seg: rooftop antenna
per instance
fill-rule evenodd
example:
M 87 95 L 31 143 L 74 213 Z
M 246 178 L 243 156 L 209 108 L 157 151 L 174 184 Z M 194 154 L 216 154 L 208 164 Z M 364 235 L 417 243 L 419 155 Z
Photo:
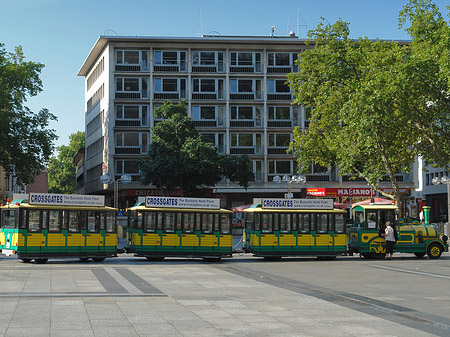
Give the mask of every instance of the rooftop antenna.
M 203 29 L 202 16 L 202 12 L 200 9 L 200 16 L 199 20 L 197 24 L 198 30 L 198 32 L 193 35 L 197 35 L 201 37 L 203 36 Z
M 271 32 L 270 37 L 273 38 L 274 37 L 274 33 L 276 26 L 274 25 L 272 26 L 271 27 Z
M 112 29 L 107 29 L 104 31 L 104 35 L 108 36 L 113 34 L 111 33 L 113 33 L 117 36 L 119 35 Z
M 299 7 L 297 10 L 297 33 L 299 38 L 300 36 L 300 26 L 305 27 L 307 27 L 307 25 L 305 21 L 301 15 L 300 16 Z M 300 24 L 300 17 L 301 19 L 303 23 L 304 24 Z

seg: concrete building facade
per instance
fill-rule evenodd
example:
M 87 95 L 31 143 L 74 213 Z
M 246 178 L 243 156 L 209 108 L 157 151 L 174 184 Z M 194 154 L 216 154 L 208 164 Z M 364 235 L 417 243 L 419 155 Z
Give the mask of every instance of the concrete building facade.
M 285 82 L 287 74 L 298 70 L 295 62 L 304 49 L 312 48 L 296 37 L 242 37 L 208 36 L 192 38 L 99 36 L 77 75 L 85 77 L 85 119 L 86 145 L 83 163 L 83 179 L 79 179 L 78 190 L 90 194 L 105 194 L 112 199 L 113 187 L 100 181 L 100 177 L 107 172 L 118 184 L 119 207 L 126 207 L 134 202 L 138 196 L 159 194 L 159 190 L 151 186 L 142 186 L 138 181 L 139 173 L 135 159 L 145 157 L 150 141 L 151 129 L 158 121 L 152 112 L 166 100 L 175 101 L 186 100 L 188 114 L 193 120 L 200 133 L 214 144 L 220 153 L 248 155 L 252 164 L 254 179 L 247 190 L 232 182 L 224 181 L 209 190 L 210 195 L 221 198 L 224 206 L 231 207 L 251 202 L 254 197 L 284 197 L 289 187 L 287 183 L 273 183 L 273 177 L 286 175 L 291 176 L 296 174 L 295 158 L 286 152 L 292 139 L 292 131 L 296 126 L 304 129 L 308 127 L 311 108 L 291 104 L 293 96 Z M 370 197 L 372 191 L 365 181 L 356 181 L 338 175 L 337 169 L 315 166 L 306 177 L 306 183 L 299 185 L 291 184 L 294 197 L 331 197 L 341 201 Z M 412 174 L 398 174 L 403 190 L 408 191 L 414 187 Z M 130 174 L 133 182 L 122 185 L 119 180 L 122 174 Z M 381 187 L 388 189 L 391 183 L 387 180 L 379 183 Z

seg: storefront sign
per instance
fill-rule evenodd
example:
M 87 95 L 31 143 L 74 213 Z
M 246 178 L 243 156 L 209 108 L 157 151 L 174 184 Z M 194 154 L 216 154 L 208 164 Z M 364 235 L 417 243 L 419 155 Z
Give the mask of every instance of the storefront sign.
M 198 198 L 171 197 L 147 196 L 145 207 L 153 207 L 176 208 L 191 208 L 214 209 L 220 209 L 220 199 Z
M 267 209 L 333 209 L 333 199 L 262 199 L 261 204 L 262 204 L 262 208 Z
M 371 195 L 375 195 L 375 191 L 370 188 L 306 188 L 306 196 L 326 196 L 330 197 L 345 196 L 356 196 L 354 197 L 361 196 L 370 197 Z
M 104 206 L 105 196 L 95 195 L 78 195 L 60 194 L 38 193 L 29 193 L 29 205 L 43 205 L 66 206 Z

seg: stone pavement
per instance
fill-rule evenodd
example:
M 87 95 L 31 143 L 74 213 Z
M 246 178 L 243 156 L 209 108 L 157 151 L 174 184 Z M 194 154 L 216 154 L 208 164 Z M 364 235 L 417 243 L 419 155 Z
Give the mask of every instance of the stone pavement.
M 416 329 L 413 324 L 404 324 L 401 317 L 394 321 L 390 319 L 391 311 L 355 301 L 356 311 L 351 304 L 342 305 L 318 296 L 268 281 L 262 276 L 247 277 L 244 273 L 233 271 L 233 260 L 211 265 L 197 260 L 172 259 L 162 262 L 150 262 L 124 254 L 116 259 L 109 259 L 104 263 L 81 263 L 77 261 L 50 261 L 45 265 L 27 264 L 12 258 L 0 258 L 0 336 L 122 336 L 206 336 L 384 336 L 431 336 L 439 330 L 430 330 L 430 334 L 422 329 Z

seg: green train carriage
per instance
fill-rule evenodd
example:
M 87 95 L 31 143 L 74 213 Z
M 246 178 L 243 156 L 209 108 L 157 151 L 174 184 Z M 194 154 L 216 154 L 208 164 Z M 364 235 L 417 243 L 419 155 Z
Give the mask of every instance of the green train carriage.
M 346 228 L 345 228 L 347 212 L 341 209 L 333 209 L 333 199 L 262 199 L 261 202 L 243 210 L 245 217 L 244 242 L 243 247 L 245 252 L 268 259 L 278 259 L 284 256 L 315 256 L 330 259 L 346 253 Z
M 128 209 L 127 250 L 138 256 L 145 257 L 149 260 L 161 260 L 167 257 L 198 257 L 208 261 L 217 261 L 224 257 L 232 257 L 232 239 L 231 226 L 232 211 L 220 208 L 220 199 L 172 197 L 145 197 L 146 201 L 139 203 Z
M 380 258 L 385 256 L 385 239 L 381 235 L 384 231 L 384 226 L 387 220 L 393 224 L 398 236 L 398 240 L 394 248 L 394 252 L 407 253 L 413 253 L 418 257 L 422 257 L 426 255 L 430 258 L 435 259 L 440 257 L 442 253 L 448 251 L 447 237 L 445 235 L 441 237 L 436 227 L 429 223 L 429 215 L 430 207 L 424 206 L 424 223 L 420 223 L 416 221 L 412 223 L 405 223 L 403 219 L 397 218 L 398 208 L 394 205 L 369 204 L 365 205 L 355 205 L 352 210 L 353 212 L 354 223 L 348 233 L 348 246 L 350 254 L 358 253 L 362 256 L 368 258 Z
M 25 262 L 30 262 L 34 259 L 36 263 L 45 263 L 50 258 L 78 258 L 82 260 L 92 259 L 98 262 L 103 261 L 106 257 L 117 257 L 117 222 L 116 217 L 117 209 L 104 206 L 104 196 L 92 196 L 39 193 L 31 193 L 28 199 L 15 200 L 1 208 L 0 247 L 3 254 L 7 256 L 16 256 Z

